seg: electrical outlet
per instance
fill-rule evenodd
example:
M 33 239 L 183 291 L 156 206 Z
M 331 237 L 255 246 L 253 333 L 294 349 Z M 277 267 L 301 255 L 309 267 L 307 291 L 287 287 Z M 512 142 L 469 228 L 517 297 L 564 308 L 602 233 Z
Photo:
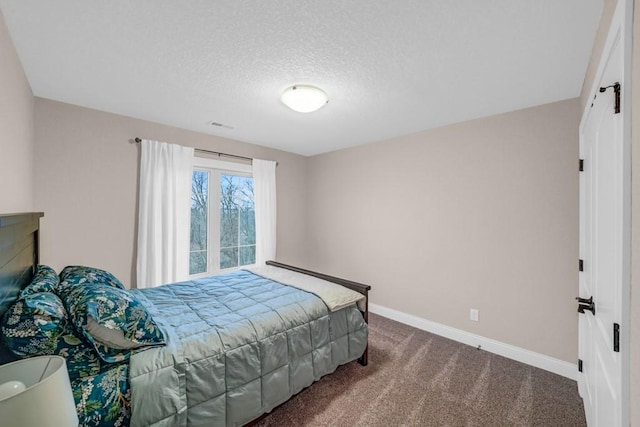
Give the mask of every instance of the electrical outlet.
M 477 309 L 472 309 L 474 308 L 470 309 L 470 320 L 475 321 L 479 321 L 479 310 Z

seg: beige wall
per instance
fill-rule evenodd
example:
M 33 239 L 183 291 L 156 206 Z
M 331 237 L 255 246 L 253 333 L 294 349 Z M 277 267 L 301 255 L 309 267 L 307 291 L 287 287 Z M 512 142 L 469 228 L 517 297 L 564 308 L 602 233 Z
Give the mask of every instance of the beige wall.
M 59 270 L 67 264 L 81 264 L 105 268 L 117 276 L 128 286 L 134 281 L 139 146 L 128 142 L 136 136 L 242 155 L 279 161 L 277 176 L 278 198 L 278 260 L 300 264 L 305 254 L 306 207 L 304 202 L 306 182 L 306 158 L 298 155 L 158 124 L 47 100 L 36 97 L 35 208 L 43 211 L 41 260 Z
M 632 123 L 632 268 L 631 301 L 631 353 L 630 357 L 631 363 L 631 425 L 640 426 L 640 363 L 640 305 L 640 1 L 635 1 L 634 16 L 634 34 L 632 84 L 632 112 L 633 116 Z
M 34 99 L 29 85 L 9 34 L 3 17 L 0 10 L 0 212 L 4 213 L 30 211 L 33 206 L 33 157 L 34 135 Z
M 309 163 L 309 267 L 373 285 L 370 302 L 571 362 L 577 359 L 577 316 L 574 298 L 578 290 L 578 175 L 577 171 L 579 99 L 561 102 L 467 122 L 389 140 L 312 157 Z M 480 322 L 469 321 L 469 308 L 480 309 Z

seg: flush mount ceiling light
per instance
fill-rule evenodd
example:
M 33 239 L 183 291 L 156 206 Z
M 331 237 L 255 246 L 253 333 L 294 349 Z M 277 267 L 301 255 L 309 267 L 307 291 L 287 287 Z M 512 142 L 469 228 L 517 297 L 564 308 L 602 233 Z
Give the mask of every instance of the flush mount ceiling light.
M 303 113 L 307 113 L 315 111 L 319 109 L 328 103 L 328 96 L 323 90 L 317 87 L 309 85 L 294 85 L 284 91 L 281 96 L 281 101 L 292 110 Z

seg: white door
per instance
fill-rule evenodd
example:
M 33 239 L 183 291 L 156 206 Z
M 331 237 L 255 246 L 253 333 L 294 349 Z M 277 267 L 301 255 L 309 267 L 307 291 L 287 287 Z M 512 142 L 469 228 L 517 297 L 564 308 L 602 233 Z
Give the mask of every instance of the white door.
M 626 97 L 629 80 L 625 81 L 627 74 L 629 57 L 628 40 L 624 32 L 630 29 L 625 23 L 626 1 L 619 1 L 597 76 L 591 104 L 587 106 L 580 127 L 580 155 L 584 162 L 584 171 L 580 173 L 580 258 L 584 267 L 580 277 L 580 305 L 583 313 L 579 314 L 579 357 L 582 362 L 582 373 L 579 377 L 580 392 L 584 400 L 588 426 L 628 426 L 628 339 L 628 315 L 630 212 L 629 135 L 630 115 Z

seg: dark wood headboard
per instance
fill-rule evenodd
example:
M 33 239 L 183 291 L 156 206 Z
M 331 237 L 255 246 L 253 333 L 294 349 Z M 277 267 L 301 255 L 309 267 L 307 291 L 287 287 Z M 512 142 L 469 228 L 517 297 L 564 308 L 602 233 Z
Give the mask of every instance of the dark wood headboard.
M 0 320 L 12 303 L 16 300 L 21 289 L 30 283 L 38 263 L 39 251 L 39 221 L 43 213 L 0 214 Z M 17 358 L 4 346 L 0 339 L 0 364 L 11 362 Z
M 17 297 L 20 290 L 30 283 L 38 263 L 39 221 L 43 213 L 0 214 L 0 318 L 10 305 Z

